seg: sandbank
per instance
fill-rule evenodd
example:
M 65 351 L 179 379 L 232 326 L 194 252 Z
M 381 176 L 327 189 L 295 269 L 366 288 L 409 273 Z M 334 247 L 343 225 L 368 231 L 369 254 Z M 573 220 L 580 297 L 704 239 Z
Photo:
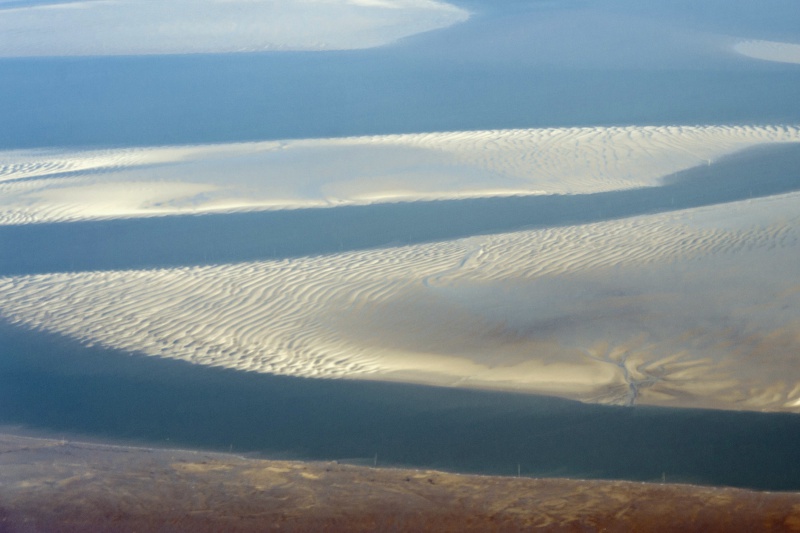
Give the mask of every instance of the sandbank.
M 751 40 L 738 43 L 734 45 L 734 50 L 740 54 L 755 59 L 776 62 L 800 64 L 800 44 L 783 42 L 756 40 Z
M 16 276 L 0 278 L 1 317 L 19 326 L 59 333 L 92 344 L 206 365 L 295 376 L 398 381 L 548 394 L 590 402 L 800 412 L 800 381 L 796 361 L 800 327 L 797 253 L 800 246 L 798 192 L 746 201 L 582 225 L 555 227 L 432 243 L 272 261 L 135 271 L 104 271 Z
M 68 1 L 0 8 L 0 57 L 51 56 L 88 56 L 250 52 L 296 50 L 336 50 L 368 48 L 383 45 L 414 34 L 441 28 L 466 20 L 470 14 L 452 5 L 434 0 L 308 0 L 297 1 L 265 0 L 256 2 L 249 0 L 167 0 L 156 2 L 136 0 L 118 0 L 113 2 Z
M 750 147 L 800 141 L 800 130 L 794 126 L 630 126 L 451 132 L 192 146 L 152 147 L 87 151 L 65 150 L 21 150 L 0 153 L 0 225 L 148 216 L 378 204 L 388 202 L 560 194 L 585 194 L 657 186 L 664 176 L 699 165 L 711 164 L 724 156 Z
M 361 247 L 281 258 L 133 270 L 123 268 L 4 276 L 0 280 L 0 317 L 17 326 L 64 335 L 84 343 L 204 365 L 292 376 L 378 380 L 519 391 L 614 405 L 649 405 L 800 412 L 800 376 L 796 359 L 800 342 L 800 293 L 797 289 L 800 195 L 781 181 L 794 159 L 768 170 L 778 177 L 777 186 L 749 199 L 746 192 L 771 181 L 765 161 L 757 159 L 759 179 L 749 188 L 748 175 L 734 176 L 736 166 L 750 172 L 747 158 L 722 165 L 725 176 L 714 176 L 714 161 L 747 148 L 798 142 L 800 131 L 792 126 L 587 128 L 487 131 L 92 151 L 30 150 L 5 153 L 0 171 L 1 219 L 7 225 L 140 217 L 325 206 L 336 216 L 338 206 L 368 204 L 377 218 L 386 202 L 515 195 L 581 198 L 583 208 L 612 210 L 580 224 L 556 217 L 550 224 L 508 232 L 477 230 L 469 237 Z M 658 213 L 620 211 L 602 192 L 652 190 Z M 727 186 L 704 190 L 710 198 L 669 207 L 673 180 L 716 181 Z M 309 237 L 294 221 L 281 231 Z M 673 174 L 691 168 L 709 169 L 709 173 Z M 191 232 L 192 242 L 201 247 L 204 236 Z

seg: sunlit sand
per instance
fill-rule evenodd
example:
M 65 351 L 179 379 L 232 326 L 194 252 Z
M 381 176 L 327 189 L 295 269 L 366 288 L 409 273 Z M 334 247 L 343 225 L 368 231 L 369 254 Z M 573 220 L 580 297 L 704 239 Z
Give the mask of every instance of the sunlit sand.
M 383 380 L 522 391 L 611 404 L 644 404 L 732 409 L 800 411 L 800 376 L 796 359 L 800 346 L 800 262 L 800 193 L 595 223 L 474 237 L 442 242 L 282 260 L 171 269 L 49 274 L 0 278 L 0 315 L 14 324 L 59 333 L 93 344 L 213 366 L 297 376 Z M 634 162 L 644 160 L 645 182 L 656 184 L 659 172 L 714 157 L 734 146 L 751 145 L 759 138 L 788 140 L 797 134 L 794 129 L 688 129 L 698 135 L 719 132 L 715 142 L 678 150 L 673 143 L 651 143 L 661 149 L 638 154 L 629 140 L 622 144 L 628 157 L 610 156 L 615 150 L 578 150 L 587 175 L 602 175 L 600 188 L 630 183 Z M 459 148 L 451 152 L 517 170 L 536 166 L 510 150 L 498 157 Z M 618 174 L 597 163 L 609 160 L 623 168 Z M 621 130 L 627 140 L 639 132 Z M 24 167 L 41 177 L 38 166 Z
M 800 110 L 795 102 L 800 72 L 800 11 L 787 0 L 698 7 L 690 2 L 467 0 L 0 0 L 0 333 L 0 524 L 31 529 L 224 530 L 398 530 L 585 529 L 713 531 L 800 529 L 800 492 L 797 444 L 800 433 Z
M 296 376 L 382 380 L 521 391 L 602 403 L 800 411 L 800 375 L 795 361 L 800 342 L 799 192 L 750 200 L 586 224 L 550 227 L 437 242 L 285 259 L 166 269 L 43 274 L 0 278 L 0 316 L 20 326 L 55 332 L 92 344 L 212 366 Z M 800 141 L 797 127 L 703 127 L 626 127 L 485 131 L 91 151 L 31 150 L 4 153 L 0 170 L 0 220 L 5 225 L 237 211 L 524 195 L 597 193 L 663 185 L 666 175 L 707 164 L 746 148 Z
M 800 130 L 794 126 L 766 127 L 747 126 L 566 128 L 437 133 L 213 145 L 115 149 L 95 151 L 55 150 L 31 150 L 0 153 L 0 225 L 108 218 L 366 204 L 394 201 L 434 200 L 498 196 L 593 193 L 658 185 L 664 176 L 699 165 L 707 165 L 728 154 L 753 146 L 800 141 Z
M 734 50 L 740 54 L 755 59 L 775 62 L 800 64 L 800 44 L 792 43 L 757 40 L 751 40 L 738 43 L 734 46 Z
M 290 2 L 278 0 L 225 0 L 163 0 L 156 2 L 137 0 L 117 0 L 112 2 L 92 1 L 68 1 L 35 5 L 0 6 L 0 57 L 44 56 L 125 55 L 250 52 L 292 50 L 334 50 L 366 48 L 383 45 L 414 34 L 441 28 L 466 20 L 470 14 L 449 4 L 432 0 L 307 0 Z

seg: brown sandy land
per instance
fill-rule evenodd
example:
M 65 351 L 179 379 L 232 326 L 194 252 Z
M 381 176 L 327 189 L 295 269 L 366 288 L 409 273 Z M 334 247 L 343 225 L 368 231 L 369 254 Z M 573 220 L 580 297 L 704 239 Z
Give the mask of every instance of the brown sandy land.
M 0 435 L 0 532 L 134 531 L 191 532 L 220 531 L 525 531 L 800 531 L 800 493 L 771 493 L 687 485 L 458 475 L 433 471 L 370 468 L 337 464 L 257 460 L 231 455 L 187 451 L 121 447 Z

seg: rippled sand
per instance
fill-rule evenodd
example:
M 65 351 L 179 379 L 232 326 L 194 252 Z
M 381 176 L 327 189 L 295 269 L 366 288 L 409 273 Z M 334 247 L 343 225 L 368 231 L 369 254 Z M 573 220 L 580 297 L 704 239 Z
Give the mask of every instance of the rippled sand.
M 800 411 L 800 379 L 796 358 L 800 344 L 800 265 L 800 195 L 795 194 L 579 226 L 558 227 L 434 243 L 284 260 L 157 270 L 43 274 L 0 278 L 1 316 L 19 325 L 56 332 L 110 347 L 234 369 L 313 377 L 371 379 L 527 391 L 603 403 Z
M 609 404 L 643 404 L 800 412 L 800 376 L 796 358 L 800 350 L 800 192 L 586 224 L 562 225 L 436 242 L 283 259 L 176 268 L 7 276 L 0 279 L 0 317 L 20 326 L 55 332 L 92 344 L 212 366 L 296 376 L 382 380 L 523 391 Z M 712 161 L 747 147 L 800 141 L 797 127 L 633 127 L 490 131 L 82 152 L 31 151 L 5 152 L 0 170 L 1 219 L 6 225 L 248 209 L 271 209 L 501 195 L 589 193 L 660 185 L 667 174 Z
M 520 195 L 591 193 L 658 185 L 662 177 L 694 166 L 710 164 L 726 155 L 754 146 L 800 141 L 800 129 L 793 126 L 756 127 L 751 126 L 566 128 L 436 133 L 219 145 L 114 149 L 98 151 L 30 150 L 0 153 L 0 225 L 110 218 L 378 203 L 382 202 Z

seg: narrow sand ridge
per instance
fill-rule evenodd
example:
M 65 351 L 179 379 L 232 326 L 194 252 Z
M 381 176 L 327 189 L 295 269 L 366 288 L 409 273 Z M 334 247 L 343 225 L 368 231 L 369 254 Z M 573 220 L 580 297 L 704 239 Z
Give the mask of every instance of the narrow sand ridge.
M 207 365 L 299 376 L 388 380 L 545 393 L 592 402 L 761 410 L 800 411 L 800 283 L 800 193 L 592 224 L 477 237 L 445 242 L 296 259 L 189 268 L 137 271 L 109 271 L 0 278 L 0 316 L 20 326 L 56 332 L 91 343 Z
M 0 153 L 0 224 L 19 224 L 107 218 L 365 204 L 385 202 L 520 195 L 592 193 L 658 185 L 663 176 L 699 165 L 709 164 L 725 155 L 755 146 L 800 141 L 798 127 L 710 126 L 706 127 L 598 127 L 458 132 L 200 146 L 167 147 L 89 151 L 27 150 Z
M 800 64 L 800 44 L 758 40 L 750 40 L 738 43 L 734 46 L 734 50 L 740 54 L 755 59 L 775 62 Z
M 0 8 L 0 57 L 41 56 L 77 56 L 252 52 L 283 50 L 334 50 L 366 48 L 383 45 L 414 34 L 441 28 L 466 20 L 470 14 L 454 6 L 433 0 L 223 0 L 163 0 L 156 2 L 146 0 L 80 1 L 65 1 L 46 4 Z

